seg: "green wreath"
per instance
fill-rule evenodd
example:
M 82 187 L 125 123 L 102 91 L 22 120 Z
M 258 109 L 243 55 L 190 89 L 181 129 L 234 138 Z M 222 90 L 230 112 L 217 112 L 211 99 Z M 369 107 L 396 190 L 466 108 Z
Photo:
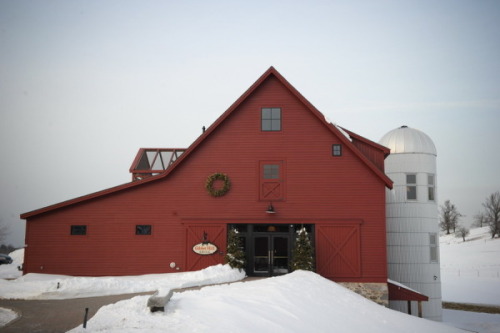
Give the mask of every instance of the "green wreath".
M 229 178 L 226 174 L 220 173 L 215 173 L 213 174 L 207 178 L 205 186 L 209 194 L 215 197 L 219 197 L 224 195 L 230 190 L 231 184 Z M 215 189 L 213 185 L 216 180 L 220 180 L 224 182 L 224 183 L 223 187 L 219 189 Z

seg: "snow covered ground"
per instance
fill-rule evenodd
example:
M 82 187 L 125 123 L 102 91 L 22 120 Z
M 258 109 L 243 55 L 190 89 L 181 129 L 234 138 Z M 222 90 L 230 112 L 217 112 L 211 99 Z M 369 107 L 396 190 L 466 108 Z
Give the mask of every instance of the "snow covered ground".
M 466 237 L 466 243 L 461 238 L 457 238 L 453 235 L 440 236 L 441 273 L 442 277 L 442 295 L 443 301 L 465 303 L 500 305 L 500 238 L 491 239 L 488 227 L 471 229 L 470 235 Z M 500 314 L 486 314 L 447 310 L 443 310 L 443 321 L 448 324 L 468 330 L 485 333 L 500 333 Z
M 148 296 L 140 296 L 103 307 L 87 324 L 87 329 L 75 328 L 72 332 L 162 332 L 166 331 L 185 332 L 350 332 L 461 332 L 452 326 L 485 333 L 500 332 L 500 315 L 492 315 L 448 310 L 444 311 L 444 323 L 437 323 L 413 317 L 381 307 L 314 273 L 299 271 L 283 276 L 255 281 L 226 284 L 174 294 L 164 312 L 151 313 L 146 306 Z M 46 299 L 58 299 L 159 290 L 163 294 L 169 289 L 238 281 L 245 275 L 224 265 L 213 266 L 197 272 L 149 275 L 129 277 L 102 277 L 96 278 L 33 274 L 21 277 L 16 267 L 22 263 L 23 249 L 11 254 L 15 261 L 12 265 L 0 265 L 0 277 L 15 280 L 0 280 L 0 298 Z M 463 243 L 461 239 L 450 236 L 441 237 L 441 254 L 443 301 L 500 305 L 500 275 L 500 239 L 491 239 L 485 228 L 472 230 L 467 242 Z M 12 319 L 12 312 L 0 310 L 0 325 Z
M 454 302 L 486 304 L 491 304 L 500 305 L 500 238 L 491 239 L 488 227 L 471 229 L 470 235 L 466 237 L 466 242 L 452 235 L 440 236 L 441 271 L 443 300 Z

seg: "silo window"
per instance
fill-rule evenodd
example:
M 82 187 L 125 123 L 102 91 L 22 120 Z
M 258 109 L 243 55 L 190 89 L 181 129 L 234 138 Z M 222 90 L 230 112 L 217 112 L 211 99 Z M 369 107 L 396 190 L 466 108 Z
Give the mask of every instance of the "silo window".
M 332 149 L 332 155 L 335 156 L 342 156 L 342 145 L 340 144 L 333 144 Z
M 417 193 L 416 178 L 416 174 L 407 174 L 406 177 L 406 181 L 407 185 L 406 189 L 407 193 L 407 200 L 416 200 L 417 198 Z
M 430 236 L 430 261 L 433 262 L 437 262 L 438 260 L 438 252 L 437 239 L 437 235 L 436 233 L 432 233 L 428 235 Z
M 428 177 L 428 200 L 431 201 L 435 201 L 435 178 L 433 174 L 429 174 Z

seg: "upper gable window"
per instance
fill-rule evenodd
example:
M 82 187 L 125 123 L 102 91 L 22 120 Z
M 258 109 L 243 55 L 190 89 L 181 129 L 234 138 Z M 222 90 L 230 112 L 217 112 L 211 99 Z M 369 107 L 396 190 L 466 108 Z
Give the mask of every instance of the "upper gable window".
M 261 127 L 262 131 L 281 131 L 281 108 L 262 108 L 261 113 Z

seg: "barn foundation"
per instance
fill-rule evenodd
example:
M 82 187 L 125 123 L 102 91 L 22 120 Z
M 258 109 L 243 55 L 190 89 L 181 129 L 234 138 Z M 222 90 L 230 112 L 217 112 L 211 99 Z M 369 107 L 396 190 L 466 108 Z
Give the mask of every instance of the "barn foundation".
M 339 284 L 360 295 L 380 305 L 387 307 L 389 306 L 388 293 L 388 287 L 386 283 L 371 283 L 343 282 L 339 282 Z

